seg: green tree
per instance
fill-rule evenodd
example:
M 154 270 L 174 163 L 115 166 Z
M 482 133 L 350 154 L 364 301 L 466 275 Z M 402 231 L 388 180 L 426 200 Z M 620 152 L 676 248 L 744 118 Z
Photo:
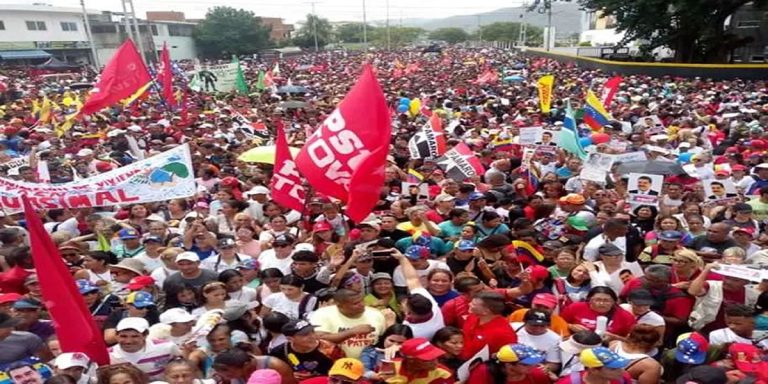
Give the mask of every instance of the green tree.
M 217 6 L 208 11 L 204 20 L 195 27 L 193 37 L 202 55 L 209 58 L 227 58 L 233 55 L 253 54 L 259 50 L 273 45 L 269 38 L 270 28 L 262 25 L 260 19 L 250 11 L 223 6 Z
M 497 22 L 480 27 L 480 31 L 475 33 L 475 37 L 490 41 L 506 41 L 517 42 L 520 38 L 521 23 L 517 22 Z M 543 29 L 529 24 L 526 27 L 526 39 L 525 44 L 529 46 L 543 45 Z
M 412 27 L 390 27 L 390 43 L 393 48 L 402 46 L 414 42 L 419 39 L 420 36 L 425 33 L 424 29 Z M 369 33 L 368 37 L 369 41 L 378 46 L 383 47 L 387 47 L 387 27 L 374 29 L 373 33 Z
M 363 23 L 356 23 L 352 22 L 354 23 L 349 23 L 338 26 L 335 30 L 336 41 L 346 43 L 362 43 L 364 40 Z M 377 28 L 369 24 L 366 27 L 366 31 L 370 38 L 370 34 Z
M 626 34 L 622 42 L 641 41 L 645 52 L 664 46 L 675 51 L 675 62 L 701 62 L 708 63 L 725 62 L 729 52 L 747 43 L 747 39 L 740 38 L 724 27 L 726 19 L 731 16 L 741 7 L 749 3 L 758 10 L 767 8 L 768 0 L 587 0 L 580 0 L 580 4 L 589 10 L 598 11 L 604 16 L 615 17 L 617 30 Z
M 314 49 L 315 45 L 315 32 L 317 35 L 317 45 L 320 50 L 326 45 L 332 41 L 332 27 L 330 23 L 327 19 L 316 16 L 317 15 L 308 14 L 304 23 L 293 39 L 293 44 L 302 48 L 309 49 L 309 48 Z
M 434 40 L 438 40 L 445 41 L 452 44 L 463 42 L 469 40 L 470 36 L 464 29 L 453 27 L 447 27 L 434 30 L 429 35 L 429 39 Z

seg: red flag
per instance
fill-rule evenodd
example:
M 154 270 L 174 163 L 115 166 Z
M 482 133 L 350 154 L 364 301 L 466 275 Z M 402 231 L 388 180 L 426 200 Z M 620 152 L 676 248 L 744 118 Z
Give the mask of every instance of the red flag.
M 609 108 L 612 101 L 614 97 L 618 90 L 619 85 L 623 80 L 621 76 L 615 76 L 610 79 L 604 84 L 601 96 L 604 108 Z
M 276 145 L 273 177 L 271 185 L 271 194 L 275 202 L 287 208 L 302 212 L 304 208 L 305 192 L 302 181 L 301 176 L 288 146 L 282 122 L 278 121 L 276 128 Z
M 385 167 L 391 134 L 389 114 L 384 96 L 370 65 L 366 65 L 360 78 L 337 108 L 309 138 L 295 160 L 301 172 L 318 193 L 340 199 L 347 202 L 347 214 L 353 221 L 361 221 L 370 213 L 378 200 L 380 189 L 384 182 L 383 168 Z
M 461 181 L 471 177 L 484 174 L 485 170 L 482 164 L 473 151 L 465 143 L 459 143 L 437 160 L 438 166 L 443 169 L 448 177 L 454 180 Z
M 91 360 L 101 365 L 109 364 L 109 357 L 100 328 L 96 324 L 78 290 L 75 283 L 56 246 L 46 231 L 37 213 L 32 207 L 25 194 L 22 198 L 27 229 L 29 233 L 31 251 L 42 292 L 43 300 L 53 321 L 58 339 L 63 352 L 80 352 L 89 356 Z
M 132 40 L 128 39 L 116 52 L 102 72 L 99 82 L 94 87 L 93 92 L 83 106 L 82 113 L 91 114 L 99 111 L 129 97 L 152 80 L 144 63 Z
M 160 70 L 158 73 L 158 79 L 161 83 L 163 88 L 163 97 L 169 106 L 175 106 L 175 100 L 173 92 L 173 73 L 171 65 L 169 51 L 165 42 L 164 42 L 160 59 Z

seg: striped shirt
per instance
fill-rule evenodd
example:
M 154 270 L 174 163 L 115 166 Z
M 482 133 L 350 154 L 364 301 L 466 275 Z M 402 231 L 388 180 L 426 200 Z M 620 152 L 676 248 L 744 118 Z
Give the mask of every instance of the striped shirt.
M 161 380 L 163 377 L 163 372 L 167 363 L 174 357 L 182 355 L 179 349 L 173 342 L 161 341 L 148 341 L 143 349 L 137 352 L 125 352 L 119 345 L 115 345 L 109 348 L 110 364 L 130 363 L 148 375 L 151 380 Z

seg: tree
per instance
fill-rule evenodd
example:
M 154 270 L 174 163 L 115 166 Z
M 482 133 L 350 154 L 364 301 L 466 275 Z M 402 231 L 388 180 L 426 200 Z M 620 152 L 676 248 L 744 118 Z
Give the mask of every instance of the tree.
M 402 46 L 416 41 L 425 32 L 422 28 L 406 27 L 390 27 L 390 43 L 393 48 Z M 369 33 L 369 41 L 381 47 L 387 47 L 387 28 L 377 28 L 373 33 Z
M 506 41 L 517 42 L 520 38 L 521 23 L 515 22 L 497 22 L 480 27 L 480 32 L 476 32 L 476 37 L 491 41 Z M 543 45 L 543 29 L 539 27 L 528 24 L 526 27 L 526 34 L 525 45 L 532 46 Z
M 362 43 L 364 40 L 363 23 L 348 23 L 338 26 L 335 31 L 336 39 L 338 42 L 349 43 Z M 370 38 L 370 36 L 376 28 L 370 24 L 366 26 L 366 31 Z
M 315 15 L 307 14 L 306 20 L 293 39 L 293 44 L 302 48 L 309 49 L 309 48 L 314 49 L 315 45 L 315 33 L 317 37 L 317 45 L 320 50 L 326 45 L 332 41 L 332 28 L 330 23 L 327 19 L 321 18 Z
M 622 44 L 634 41 L 641 41 L 643 51 L 650 51 L 656 48 L 667 47 L 675 51 L 675 62 L 696 62 L 713 63 L 726 61 L 729 52 L 747 43 L 748 39 L 742 39 L 725 29 L 725 21 L 741 7 L 751 2 L 756 12 L 768 6 L 768 0 L 588 0 L 580 0 L 580 4 L 589 10 L 598 11 L 604 16 L 615 17 L 617 31 L 626 33 Z
M 460 28 L 450 27 L 446 28 L 442 28 L 432 31 L 429 35 L 429 39 L 434 40 L 438 40 L 447 42 L 451 44 L 463 42 L 469 40 L 470 36 L 466 31 Z
M 202 55 L 209 58 L 228 58 L 232 55 L 252 54 L 259 50 L 273 45 L 269 38 L 270 28 L 262 25 L 260 19 L 250 11 L 223 6 L 217 6 L 208 11 L 204 20 L 195 27 L 193 37 Z

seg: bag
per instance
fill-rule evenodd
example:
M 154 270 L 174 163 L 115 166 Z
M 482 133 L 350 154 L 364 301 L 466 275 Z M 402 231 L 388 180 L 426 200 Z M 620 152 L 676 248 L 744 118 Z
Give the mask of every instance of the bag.
M 318 298 L 311 294 L 306 294 L 302 299 L 299 304 L 299 316 L 298 314 L 299 319 L 306 319 L 309 313 L 316 310 L 319 303 Z

